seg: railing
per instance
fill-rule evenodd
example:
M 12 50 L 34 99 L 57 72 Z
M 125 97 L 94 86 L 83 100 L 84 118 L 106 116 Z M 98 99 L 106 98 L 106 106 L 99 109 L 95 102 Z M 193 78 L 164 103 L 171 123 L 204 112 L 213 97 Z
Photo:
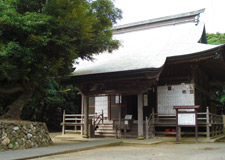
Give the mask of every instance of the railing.
M 209 108 L 207 106 L 206 112 L 198 112 L 197 115 L 197 123 L 199 127 L 205 127 L 207 131 L 199 133 L 200 134 L 206 135 L 207 138 L 210 138 L 210 136 L 214 136 L 223 133 L 223 117 L 224 116 L 220 115 L 213 114 L 209 112 Z M 146 139 L 150 138 L 149 137 L 149 130 L 152 128 L 150 127 L 155 128 L 155 126 L 170 127 L 175 127 L 176 125 L 176 117 L 175 115 L 171 116 L 164 116 L 157 114 L 159 113 L 154 113 L 154 109 L 148 119 L 146 116 L 145 128 L 146 130 Z M 172 133 L 163 133 L 166 134 L 177 134 L 174 132 L 170 132 Z M 154 130 L 153 128 L 152 135 L 154 135 Z M 162 134 L 164 134 L 161 132 L 156 132 Z
M 97 129 L 99 124 L 100 124 L 101 121 L 103 125 L 104 116 L 103 111 L 102 109 L 102 113 L 98 115 L 96 113 L 96 115 L 93 120 L 94 131 L 95 130 Z
M 66 114 L 64 109 L 63 114 L 63 122 L 61 123 L 62 127 L 62 134 L 65 134 L 66 129 L 64 128 L 67 126 L 74 126 L 74 130 L 69 130 L 75 132 L 81 132 L 79 133 L 83 134 L 84 118 L 84 114 Z M 103 124 L 103 110 L 102 113 L 98 115 L 97 113 L 93 114 L 89 114 L 89 118 L 87 119 L 91 119 L 92 122 L 90 123 L 94 126 L 95 130 L 100 123 L 101 121 Z
M 146 131 L 146 139 L 149 139 L 149 129 L 152 128 L 151 132 L 153 132 L 151 134 L 153 138 L 155 135 L 155 129 L 154 124 L 155 118 L 154 109 L 153 107 L 152 112 L 149 117 L 150 118 L 146 117 L 146 123 L 145 121 L 146 129 L 145 127 Z
M 198 126 L 206 126 L 206 134 L 207 138 L 210 138 L 210 136 L 214 136 L 223 132 L 223 117 L 224 116 L 220 115 L 213 114 L 209 112 L 209 108 L 207 106 L 206 112 L 201 112 L 196 114 L 198 115 L 197 120 Z

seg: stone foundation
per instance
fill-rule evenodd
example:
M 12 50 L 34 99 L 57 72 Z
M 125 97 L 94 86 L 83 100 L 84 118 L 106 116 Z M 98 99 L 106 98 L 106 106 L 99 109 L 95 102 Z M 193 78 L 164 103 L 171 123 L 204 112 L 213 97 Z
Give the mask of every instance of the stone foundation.
M 40 147 L 47 146 L 51 145 L 53 143 L 50 137 L 49 138 L 49 133 L 45 123 L 34 122 L 20 121 L 14 121 L 0 120 L 0 137 L 1 135 L 0 142 L 0 151 L 8 150 L 23 149 Z

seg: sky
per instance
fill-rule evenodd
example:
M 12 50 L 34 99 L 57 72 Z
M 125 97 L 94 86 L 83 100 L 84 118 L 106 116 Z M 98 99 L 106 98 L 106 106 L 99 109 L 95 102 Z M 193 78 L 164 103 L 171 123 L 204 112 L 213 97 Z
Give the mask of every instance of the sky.
M 206 32 L 209 33 L 217 33 L 215 32 L 225 33 L 225 0 L 114 0 L 114 3 L 116 7 L 121 9 L 123 12 L 123 19 L 119 21 L 117 25 L 118 25 L 135 22 L 155 18 L 172 15 L 182 13 L 193 11 L 205 8 L 205 12 L 203 12 L 200 16 L 200 20 L 201 22 L 205 22 L 206 28 Z

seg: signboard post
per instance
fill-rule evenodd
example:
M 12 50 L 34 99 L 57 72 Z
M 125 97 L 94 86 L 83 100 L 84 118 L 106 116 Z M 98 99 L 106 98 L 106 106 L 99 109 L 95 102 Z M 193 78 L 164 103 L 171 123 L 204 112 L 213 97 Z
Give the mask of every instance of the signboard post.
M 197 106 L 197 105 L 195 106 L 175 106 L 172 108 L 176 109 L 176 140 L 177 144 L 179 142 L 179 138 L 181 134 L 181 127 L 195 127 L 195 138 L 196 144 L 198 141 L 198 134 L 197 117 L 197 109 L 201 106 Z

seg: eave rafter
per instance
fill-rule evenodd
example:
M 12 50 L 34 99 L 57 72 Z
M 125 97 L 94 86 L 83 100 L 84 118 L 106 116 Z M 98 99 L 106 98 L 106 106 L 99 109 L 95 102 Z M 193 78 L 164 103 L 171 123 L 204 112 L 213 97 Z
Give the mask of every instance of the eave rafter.
M 150 80 L 142 77 L 143 78 L 139 78 L 128 80 L 117 80 L 104 82 L 100 83 L 92 82 L 88 83 L 84 83 L 76 85 L 82 93 L 82 94 L 89 95 L 97 95 L 104 94 L 108 95 L 113 94 L 136 94 L 140 92 L 144 92 L 157 83 L 155 78 Z

